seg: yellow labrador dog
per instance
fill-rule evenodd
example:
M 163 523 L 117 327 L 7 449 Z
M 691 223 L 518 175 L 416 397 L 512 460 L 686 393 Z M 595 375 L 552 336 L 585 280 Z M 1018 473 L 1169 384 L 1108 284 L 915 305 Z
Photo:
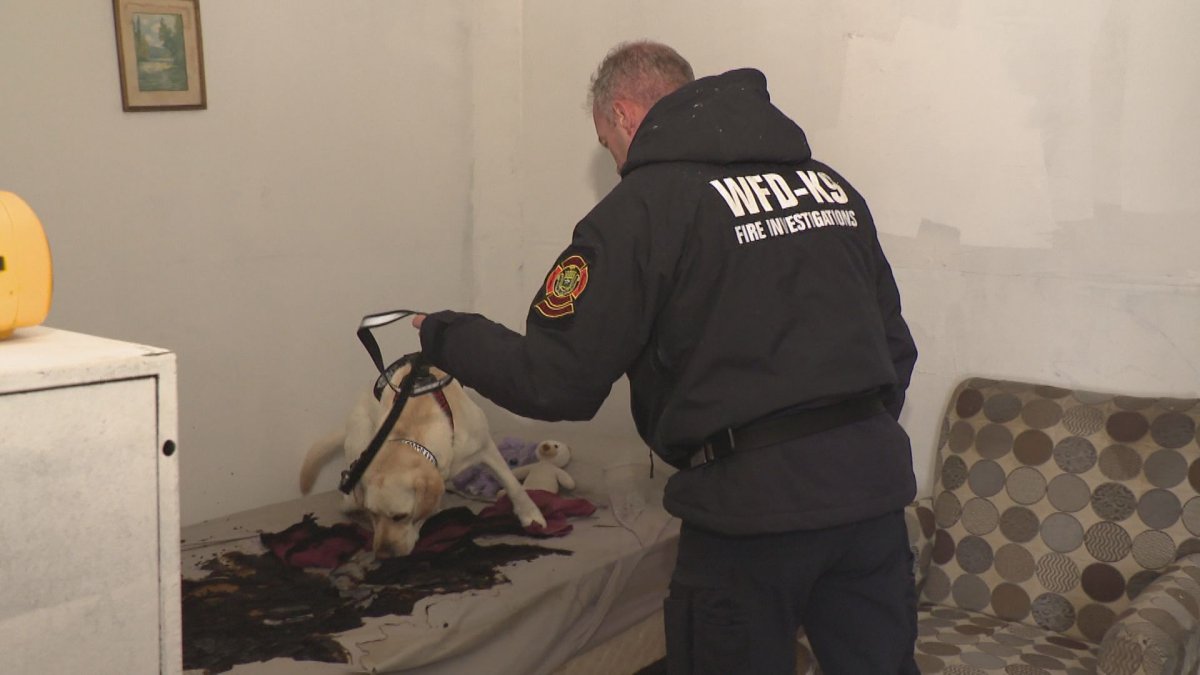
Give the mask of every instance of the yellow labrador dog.
M 486 417 L 457 381 L 451 380 L 440 390 L 450 411 L 445 410 L 433 392 L 410 396 L 394 427 L 352 491 L 344 498 L 346 511 L 365 511 L 373 526 L 373 551 L 377 557 L 404 556 L 413 550 L 423 521 L 438 511 L 446 481 L 471 465 L 482 464 L 494 472 L 512 501 L 517 516 L 523 527 L 535 523 L 545 527 L 545 518 L 517 480 L 490 436 Z M 391 409 L 396 395 L 393 389 L 385 387 L 379 400 L 366 391 L 348 418 L 345 430 L 315 443 L 307 453 L 300 472 L 300 490 L 307 495 L 323 465 L 340 450 L 344 453 L 348 465 L 356 460 L 373 439 Z M 408 363 L 397 369 L 390 380 L 397 386 L 412 367 Z M 439 380 L 448 379 L 443 371 L 430 367 L 430 374 Z

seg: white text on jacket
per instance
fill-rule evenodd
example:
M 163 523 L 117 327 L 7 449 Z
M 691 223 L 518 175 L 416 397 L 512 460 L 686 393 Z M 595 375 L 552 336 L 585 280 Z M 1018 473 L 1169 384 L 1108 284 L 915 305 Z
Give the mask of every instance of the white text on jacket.
M 735 217 L 774 211 L 776 207 L 783 210 L 798 206 L 802 197 L 810 198 L 817 204 L 846 204 L 850 201 L 844 189 L 824 172 L 812 171 L 795 171 L 803 186 L 794 188 L 780 174 L 772 173 L 729 177 L 710 181 L 710 185 L 721 195 Z

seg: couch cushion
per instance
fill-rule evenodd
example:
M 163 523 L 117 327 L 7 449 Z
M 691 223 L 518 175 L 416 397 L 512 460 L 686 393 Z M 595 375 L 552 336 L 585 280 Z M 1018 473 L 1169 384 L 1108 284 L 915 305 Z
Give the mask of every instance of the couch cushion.
M 943 420 L 934 487 L 935 533 L 931 567 L 923 589 L 923 600 L 1027 623 L 1097 643 L 1132 598 L 1178 556 L 1200 551 L 1200 450 L 1197 441 L 1200 400 L 1162 399 L 1092 393 L 1019 382 L 1001 382 L 971 378 L 955 389 Z
M 925 603 L 918 608 L 919 625 L 915 656 L 922 675 L 941 673 L 947 675 L 985 675 L 989 673 L 1005 673 L 1009 675 L 1088 675 L 1096 672 L 1096 646 L 1021 623 L 1004 621 L 982 613 L 937 606 Z M 798 649 L 797 674 L 819 673 L 807 640 L 802 640 Z
M 1200 447 L 1197 440 L 1197 399 L 1143 398 L 1078 391 L 1026 383 L 971 379 L 960 384 L 950 398 L 940 440 L 933 495 L 936 526 L 931 566 L 922 592 L 924 600 L 1033 625 L 1095 643 L 1140 590 L 1181 555 L 1200 551 Z

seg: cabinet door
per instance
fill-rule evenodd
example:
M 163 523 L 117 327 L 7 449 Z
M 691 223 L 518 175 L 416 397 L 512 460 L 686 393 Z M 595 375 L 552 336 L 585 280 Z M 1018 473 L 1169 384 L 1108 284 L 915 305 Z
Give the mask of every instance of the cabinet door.
M 158 517 L 157 378 L 142 378 L 0 395 L 0 673 L 110 673 L 124 675 L 159 672 L 159 536 Z

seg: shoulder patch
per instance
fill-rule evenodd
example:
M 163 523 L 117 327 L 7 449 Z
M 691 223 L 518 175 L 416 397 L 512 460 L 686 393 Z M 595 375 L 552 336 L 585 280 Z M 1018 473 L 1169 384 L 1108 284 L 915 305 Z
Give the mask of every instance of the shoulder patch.
M 544 317 L 554 319 L 569 316 L 575 312 L 574 303 L 582 294 L 586 288 L 588 280 L 588 263 L 581 254 L 576 253 L 568 256 L 557 263 L 547 276 L 540 299 L 534 305 L 534 309 Z

